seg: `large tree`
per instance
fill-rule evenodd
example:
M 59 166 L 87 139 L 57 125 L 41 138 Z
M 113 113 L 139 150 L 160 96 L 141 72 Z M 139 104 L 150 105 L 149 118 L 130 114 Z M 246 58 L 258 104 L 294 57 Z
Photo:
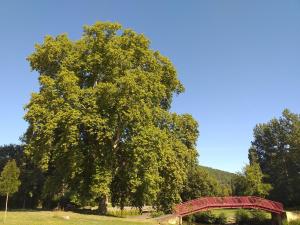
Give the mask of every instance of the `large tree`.
M 249 151 L 249 158 L 252 163 L 256 159 L 265 175 L 265 180 L 273 185 L 273 189 L 270 194 L 271 198 L 278 200 L 291 205 L 300 205 L 300 128 L 300 115 L 292 113 L 288 110 L 284 110 L 281 117 L 278 119 L 273 119 L 269 122 L 257 125 L 254 130 L 254 139 L 252 143 L 252 146 Z
M 150 48 L 150 41 L 143 35 L 127 29 L 122 29 L 120 24 L 98 22 L 92 26 L 85 26 L 83 35 L 78 41 L 72 41 L 64 34 L 56 37 L 46 36 L 43 44 L 36 45 L 36 50 L 28 57 L 31 67 L 39 73 L 40 91 L 32 95 L 30 102 L 26 107 L 25 119 L 30 124 L 24 137 L 26 144 L 26 152 L 45 173 L 47 177 L 44 187 L 44 199 L 58 198 L 67 195 L 76 203 L 84 204 L 93 201 L 100 201 L 100 207 L 105 213 L 105 198 L 109 195 L 113 203 L 122 207 L 127 204 L 141 207 L 145 204 L 153 204 L 162 210 L 169 211 L 174 203 L 180 201 L 180 195 L 187 173 L 187 166 L 196 162 L 195 142 L 198 136 L 197 123 L 189 114 L 181 115 L 169 112 L 173 95 L 181 93 L 184 89 L 177 77 L 176 71 L 170 60 Z

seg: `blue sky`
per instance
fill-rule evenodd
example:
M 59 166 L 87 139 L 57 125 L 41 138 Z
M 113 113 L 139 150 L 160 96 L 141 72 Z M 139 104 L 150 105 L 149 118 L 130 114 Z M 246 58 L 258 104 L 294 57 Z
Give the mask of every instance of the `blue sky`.
M 102 1 L 66 1 L 62 0 L 36 1 L 7 1 L 0 2 L 0 25 L 1 29 L 0 54 L 0 105 L 0 144 L 18 143 L 27 126 L 22 118 L 24 114 L 23 106 L 29 101 L 31 92 L 38 90 L 37 73 L 31 72 L 26 58 L 34 49 L 34 43 L 42 42 L 44 35 L 66 33 L 73 39 L 79 38 L 82 32 L 82 25 L 91 24 L 98 20 L 119 22 L 125 27 L 133 29 L 148 36 L 152 43 L 152 47 L 171 59 L 178 71 L 179 76 L 187 91 L 174 99 L 172 110 L 179 113 L 191 113 L 200 124 L 200 136 L 198 141 L 199 159 L 201 164 L 234 172 L 239 170 L 248 162 L 247 153 L 252 137 L 252 129 L 257 124 L 279 116 L 284 108 L 288 108 L 294 112 L 300 113 L 300 6 L 300 1 L 276 1 L 272 0 L 230 1 L 219 0 L 195 1 L 158 0 L 144 1 Z

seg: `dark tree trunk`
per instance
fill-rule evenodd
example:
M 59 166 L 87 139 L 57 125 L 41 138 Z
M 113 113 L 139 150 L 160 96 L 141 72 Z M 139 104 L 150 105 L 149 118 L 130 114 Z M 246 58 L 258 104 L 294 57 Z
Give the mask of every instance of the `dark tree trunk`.
M 100 198 L 99 201 L 99 205 L 98 210 L 101 216 L 102 215 L 106 215 L 107 213 L 107 200 L 106 196 L 104 196 Z

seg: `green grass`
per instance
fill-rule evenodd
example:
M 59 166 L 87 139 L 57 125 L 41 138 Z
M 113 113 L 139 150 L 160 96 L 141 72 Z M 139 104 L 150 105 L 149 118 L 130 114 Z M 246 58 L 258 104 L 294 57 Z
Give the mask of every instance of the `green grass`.
M 7 213 L 7 218 L 5 224 L 8 225 L 157 225 L 157 223 L 151 220 L 147 219 L 121 218 L 109 217 L 106 216 L 88 215 L 81 214 L 69 212 L 53 211 L 14 211 Z M 0 220 L 1 220 L 0 224 L 3 224 L 3 219 L 4 213 L 2 210 L 0 213 Z M 69 216 L 69 219 L 65 219 L 66 216 Z
M 212 210 L 212 213 L 216 215 L 221 215 L 219 214 L 224 213 L 226 217 L 234 217 L 237 210 L 235 209 L 214 209 L 216 210 Z
M 226 217 L 230 218 L 231 217 L 235 217 L 235 213 L 236 213 L 238 209 L 214 209 L 216 210 L 212 210 L 212 213 L 216 215 L 218 215 L 222 213 L 223 213 L 227 216 Z M 266 215 L 267 218 L 271 218 L 271 214 L 267 212 L 261 211 L 262 212 Z
M 134 208 L 130 209 L 125 209 L 121 210 L 118 208 L 109 208 L 107 214 L 107 215 L 117 217 L 121 217 L 136 216 L 140 215 L 140 214 L 139 210 Z

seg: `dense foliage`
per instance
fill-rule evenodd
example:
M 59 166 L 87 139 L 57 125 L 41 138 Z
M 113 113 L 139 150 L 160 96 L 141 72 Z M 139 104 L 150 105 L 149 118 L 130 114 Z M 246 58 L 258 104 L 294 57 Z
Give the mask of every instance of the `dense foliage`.
M 235 214 L 235 218 L 237 225 L 271 225 L 272 223 L 271 219 L 267 217 L 266 213 L 262 211 L 256 210 L 252 210 L 238 209 Z
M 20 185 L 19 174 L 20 176 L 20 171 L 16 164 L 16 162 L 15 160 L 11 160 L 7 162 L 3 169 L 1 173 L 0 180 L 0 193 L 2 196 L 6 196 L 5 207 L 5 211 L 4 218 L 3 222 L 5 223 L 7 214 L 8 204 L 8 197 L 17 192 Z
M 222 190 L 222 194 L 223 196 L 232 195 L 232 181 L 236 176 L 236 174 L 234 173 L 229 172 L 221 170 L 208 167 L 204 166 L 201 165 L 200 167 L 204 169 L 209 175 L 211 177 L 215 178 L 220 185 L 220 186 Z
M 181 197 L 183 201 L 185 201 L 195 199 L 200 197 L 215 196 L 227 196 L 228 192 L 227 185 L 220 184 L 218 180 L 212 175 L 209 174 L 206 169 L 201 166 L 197 166 L 190 168 L 190 169 L 188 173 L 187 179 L 184 185 L 183 192 L 181 193 Z
M 234 173 L 229 172 L 213 168 L 204 166 L 201 165 L 200 167 L 204 169 L 209 175 L 215 177 L 219 182 L 222 185 L 230 186 L 233 178 L 237 175 Z
M 20 176 L 20 171 L 16 164 L 15 160 L 10 160 L 12 161 L 8 161 L 6 165 L 4 167 L 1 173 L 0 180 L 0 194 L 3 195 L 7 195 L 9 196 L 17 192 L 20 185 L 19 174 Z
M 188 168 L 196 162 L 196 154 L 195 144 L 198 136 L 197 123 L 189 114 L 179 115 L 169 111 L 173 95 L 183 92 L 183 87 L 177 77 L 176 70 L 170 61 L 158 52 L 150 49 L 150 41 L 143 35 L 130 30 L 123 29 L 119 24 L 98 22 L 92 26 L 85 26 L 83 36 L 78 41 L 72 41 L 65 34 L 54 37 L 47 36 L 42 44 L 36 45 L 36 50 L 28 58 L 32 69 L 39 73 L 40 91 L 33 94 L 26 110 L 25 120 L 30 124 L 24 137 L 26 153 L 42 171 L 46 178 L 43 188 L 43 202 L 66 197 L 76 204 L 85 204 L 98 201 L 101 211 L 105 214 L 105 199 L 110 195 L 112 203 L 122 208 L 126 205 L 132 205 L 140 208 L 145 204 L 152 204 L 160 210 L 170 211 L 173 204 L 180 201 L 180 194 L 186 179 Z
M 254 162 L 251 163 L 253 164 L 247 165 L 245 166 L 242 173 L 238 173 L 234 178 L 232 182 L 232 187 L 234 195 L 241 196 L 253 196 L 266 197 L 269 193 L 272 188 L 270 184 L 262 182 L 264 177 L 263 174 L 258 163 Z
M 288 205 L 300 205 L 300 128 L 300 115 L 292 113 L 288 110 L 284 110 L 281 117 L 278 119 L 273 119 L 269 122 L 257 125 L 254 130 L 254 140 L 252 141 L 252 145 L 249 151 L 249 158 L 251 162 L 257 161 L 261 168 L 262 172 L 266 175 L 264 180 L 272 185 L 273 189 L 271 190 L 270 197 L 275 200 L 280 201 Z
M 187 224 L 193 224 L 197 223 L 202 224 L 215 224 L 222 225 L 227 223 L 227 218 L 225 214 L 223 213 L 221 213 L 218 215 L 215 214 L 210 211 L 203 211 L 205 212 L 200 212 L 187 216 L 183 218 L 186 222 L 187 220 Z
M 37 207 L 41 199 L 41 193 L 44 180 L 44 175 L 31 161 L 24 153 L 24 147 L 21 145 L 12 145 L 8 145 L 0 146 L 0 170 L 2 171 L 7 162 L 11 160 L 15 160 L 17 165 L 20 170 L 20 177 L 19 177 L 21 184 L 19 188 L 17 193 L 12 196 L 10 205 L 14 208 L 33 208 Z

